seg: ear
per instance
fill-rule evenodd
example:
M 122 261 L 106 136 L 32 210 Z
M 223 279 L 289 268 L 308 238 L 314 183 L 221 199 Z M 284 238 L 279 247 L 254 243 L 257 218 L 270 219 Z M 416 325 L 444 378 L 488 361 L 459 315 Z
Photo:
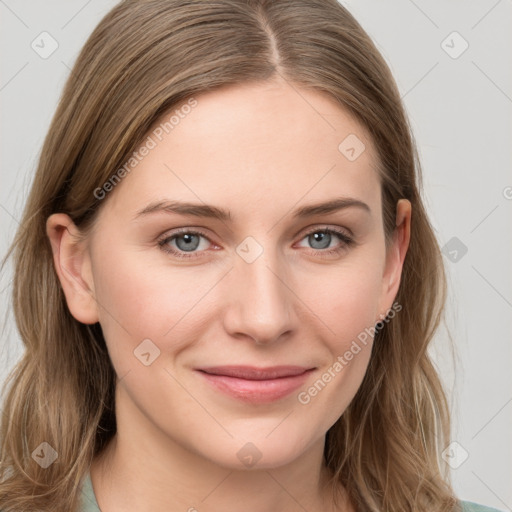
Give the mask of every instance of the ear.
M 386 260 L 382 283 L 382 290 L 381 299 L 379 305 L 379 314 L 381 315 L 376 322 L 384 318 L 391 307 L 398 292 L 404 260 L 409 246 L 410 237 L 411 205 L 410 201 L 406 199 L 400 199 L 397 204 L 396 224 L 391 245 L 388 249 L 386 256 Z
M 55 269 L 64 292 L 69 310 L 75 319 L 85 324 L 93 324 L 99 321 L 97 303 L 95 299 L 90 257 L 85 241 L 78 239 L 80 232 L 68 215 L 61 213 L 50 215 L 46 223 L 46 232 L 51 244 Z

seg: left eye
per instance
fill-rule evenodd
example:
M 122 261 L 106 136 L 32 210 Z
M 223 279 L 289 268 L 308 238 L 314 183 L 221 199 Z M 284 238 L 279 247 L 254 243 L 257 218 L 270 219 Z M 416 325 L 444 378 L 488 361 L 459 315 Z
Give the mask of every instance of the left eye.
M 330 244 L 333 239 L 333 235 L 342 241 L 342 247 L 338 249 L 340 249 L 351 244 L 353 241 L 351 237 L 340 231 L 328 228 L 326 228 L 321 230 L 317 229 L 306 234 L 303 239 L 307 239 L 309 243 L 313 245 L 313 249 L 322 251 L 323 250 L 329 248 Z
M 197 231 L 185 230 L 161 239 L 158 243 L 162 250 L 175 256 L 183 258 L 190 258 L 198 256 L 203 250 L 198 250 L 201 246 L 201 238 L 207 242 L 203 245 L 202 249 L 206 249 L 210 240 L 204 233 Z M 307 240 L 312 245 L 311 249 L 320 253 L 330 254 L 340 252 L 355 242 L 350 236 L 341 231 L 330 228 L 323 229 L 316 229 L 303 236 L 301 240 Z M 341 244 L 332 248 L 331 244 L 333 237 L 341 240 Z

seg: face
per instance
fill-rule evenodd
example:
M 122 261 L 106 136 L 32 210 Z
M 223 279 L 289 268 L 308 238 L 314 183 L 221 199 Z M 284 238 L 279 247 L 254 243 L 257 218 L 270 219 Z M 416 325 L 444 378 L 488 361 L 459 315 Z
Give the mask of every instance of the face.
M 240 468 L 258 459 L 258 467 L 274 467 L 291 462 L 319 442 L 351 402 L 365 374 L 371 354 L 373 327 L 391 308 L 397 291 L 403 258 L 397 245 L 385 251 L 380 184 L 376 170 L 377 158 L 372 142 L 359 124 L 328 96 L 278 82 L 232 86 L 197 96 L 196 103 L 167 134 L 152 130 L 146 154 L 105 198 L 95 228 L 88 239 L 78 271 L 96 300 L 79 300 L 66 288 L 66 296 L 73 315 L 82 321 L 100 322 L 118 379 L 117 406 L 166 441 L 227 467 Z M 311 208 L 327 202 L 331 207 Z

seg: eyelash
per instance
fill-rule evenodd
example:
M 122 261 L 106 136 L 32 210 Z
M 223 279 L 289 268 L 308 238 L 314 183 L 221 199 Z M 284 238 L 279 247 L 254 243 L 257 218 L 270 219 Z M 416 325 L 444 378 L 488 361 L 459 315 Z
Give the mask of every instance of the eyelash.
M 301 240 L 315 233 L 324 233 L 333 234 L 339 237 L 342 242 L 340 246 L 330 249 L 320 250 L 322 249 L 310 249 L 322 255 L 320 257 L 327 257 L 338 254 L 355 244 L 355 240 L 342 231 L 328 227 L 321 229 L 317 228 L 305 233 Z M 203 237 L 211 242 L 206 234 L 198 230 L 188 229 L 183 229 L 173 233 L 170 237 L 167 233 L 163 238 L 158 240 L 158 245 L 164 252 L 180 258 L 190 259 L 198 257 L 196 252 L 189 254 L 169 248 L 168 243 L 181 235 L 186 234 L 197 235 Z M 205 251 L 198 251 L 200 253 Z

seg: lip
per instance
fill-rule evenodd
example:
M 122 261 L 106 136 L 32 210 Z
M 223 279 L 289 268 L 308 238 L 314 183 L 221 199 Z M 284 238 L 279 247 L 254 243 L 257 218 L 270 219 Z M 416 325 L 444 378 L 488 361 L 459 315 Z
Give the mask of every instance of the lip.
M 262 368 L 247 366 L 220 366 L 216 367 L 200 368 L 196 370 L 206 381 L 218 390 L 240 400 L 251 403 L 270 403 L 285 397 L 303 384 L 315 368 L 296 366 L 278 366 Z

